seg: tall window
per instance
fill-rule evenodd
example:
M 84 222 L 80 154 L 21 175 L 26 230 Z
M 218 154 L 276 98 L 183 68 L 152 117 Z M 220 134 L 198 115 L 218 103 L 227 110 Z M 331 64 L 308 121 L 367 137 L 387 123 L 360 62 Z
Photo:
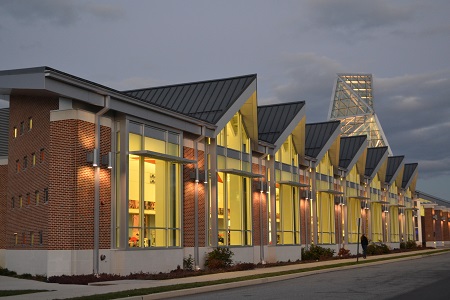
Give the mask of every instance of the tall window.
M 33 151 L 32 155 L 32 159 L 30 160 L 33 162 L 31 162 L 33 167 L 36 165 L 36 155 Z
M 24 131 L 24 123 L 23 120 L 20 124 L 20 129 L 19 127 L 20 135 L 23 135 Z
M 300 243 L 299 218 L 299 210 L 300 206 L 299 201 L 299 195 L 298 188 L 288 185 L 282 184 L 276 188 L 276 213 L 277 235 L 277 244 L 282 244 L 287 245 Z
M 35 193 L 35 204 L 38 205 L 40 200 L 40 195 L 38 190 L 36 190 Z
M 29 117 L 28 122 L 28 130 L 30 131 L 33 127 L 33 121 L 32 117 Z
M 383 241 L 382 217 L 382 210 L 381 203 L 371 203 L 370 210 L 370 215 L 372 223 L 372 240 L 376 242 L 381 241 Z
M 361 204 L 359 199 L 351 198 L 347 198 L 347 211 L 348 233 L 348 242 L 351 243 L 357 243 L 359 242 L 358 233 L 358 219 L 361 218 Z
M 400 242 L 399 225 L 399 213 L 398 206 L 390 206 L 389 210 L 390 228 L 390 238 L 391 242 Z
M 181 188 L 180 160 L 176 159 L 180 157 L 180 134 L 169 131 L 130 122 L 129 144 L 128 179 L 128 247 L 179 247 L 181 243 Z
M 210 234 L 217 234 L 219 245 L 225 245 L 244 246 L 252 244 L 251 218 L 251 181 L 247 174 L 251 171 L 251 157 L 250 140 L 244 125 L 243 119 L 241 114 L 237 112 L 222 130 L 217 137 L 218 151 L 217 161 L 219 170 L 236 170 L 232 173 L 219 171 L 217 174 L 218 187 L 217 188 L 217 208 L 218 232 Z
M 335 243 L 335 226 L 334 203 L 334 196 L 330 194 L 326 193 L 321 193 L 320 197 L 318 197 L 317 202 L 318 226 L 318 244 L 331 244 Z
M 45 150 L 43 147 L 40 151 L 40 162 L 42 163 L 45 159 Z
M 252 237 L 251 236 L 250 191 L 250 179 L 242 176 L 220 172 L 218 174 L 218 228 L 219 230 L 218 235 L 219 245 L 251 245 Z

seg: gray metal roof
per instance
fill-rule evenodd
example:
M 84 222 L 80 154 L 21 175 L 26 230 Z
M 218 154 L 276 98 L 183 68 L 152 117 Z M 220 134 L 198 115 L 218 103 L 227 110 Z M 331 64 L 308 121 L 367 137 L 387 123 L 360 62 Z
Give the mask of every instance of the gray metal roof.
M 329 139 L 340 125 L 340 121 L 330 121 L 326 122 L 306 124 L 306 128 L 305 129 L 306 133 L 305 144 L 305 154 L 310 157 L 317 158 L 317 157 Z
M 402 188 L 407 188 L 410 182 L 410 181 L 415 173 L 418 166 L 418 163 L 410 163 L 404 165 L 404 170 L 402 182 Z
M 250 75 L 214 80 L 172 85 L 167 86 L 124 91 L 125 94 L 139 99 L 144 102 L 186 115 L 215 125 L 252 82 L 256 80 L 256 74 Z
M 8 148 L 9 128 L 9 108 L 2 108 L 4 109 L 0 109 L 0 156 L 7 156 L 8 154 Z
M 393 176 L 396 174 L 404 159 L 404 156 L 390 156 L 392 157 L 388 157 L 388 161 L 386 175 L 386 181 L 387 183 L 391 182 Z
M 436 196 L 434 196 L 424 192 L 416 190 L 416 194 L 418 198 L 421 198 L 435 203 L 442 206 L 450 207 L 450 200 L 443 199 Z
M 361 147 L 367 139 L 367 135 L 359 135 L 361 136 L 341 137 L 340 142 L 339 163 L 339 167 L 341 167 L 347 169 L 354 158 L 356 154 L 357 154 Z
M 380 161 L 388 150 L 387 146 L 383 147 L 374 147 L 368 148 L 367 153 L 366 165 L 365 170 L 365 175 L 370 177 L 372 176 L 374 171 L 377 167 L 380 162 Z
M 258 106 L 258 130 L 259 139 L 270 143 L 274 144 L 292 121 L 305 105 L 305 101 L 301 101 L 297 102 L 285 103 L 279 104 L 262 106 Z

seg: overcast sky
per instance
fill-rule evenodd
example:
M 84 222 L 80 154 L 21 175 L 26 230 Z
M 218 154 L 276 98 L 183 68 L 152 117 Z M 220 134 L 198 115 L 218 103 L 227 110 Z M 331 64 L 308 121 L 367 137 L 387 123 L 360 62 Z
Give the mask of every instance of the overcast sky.
M 419 162 L 418 189 L 450 201 L 450 0 L 381 0 L 363 1 L 343 0 L 247 1 L 243 0 L 209 1 L 140 1 L 136 0 L 118 1 L 51 0 L 29 1 L 0 1 L 0 70 L 34 67 L 45 65 L 120 90 L 212 79 L 258 73 L 258 103 L 264 104 L 305 100 L 307 123 L 326 121 L 336 73 L 372 73 L 374 78 L 374 106 L 394 155 L 405 155 L 407 163 Z

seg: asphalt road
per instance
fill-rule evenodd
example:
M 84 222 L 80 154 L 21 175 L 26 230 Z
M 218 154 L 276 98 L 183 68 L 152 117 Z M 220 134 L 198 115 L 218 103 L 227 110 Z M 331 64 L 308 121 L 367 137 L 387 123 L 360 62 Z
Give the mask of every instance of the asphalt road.
M 260 300 L 267 299 L 374 299 L 431 299 L 436 300 L 443 299 L 450 300 L 450 253 L 422 258 L 377 265 L 345 270 L 336 270 L 326 273 L 319 274 L 288 280 L 227 290 L 176 298 L 176 299 L 256 299 Z

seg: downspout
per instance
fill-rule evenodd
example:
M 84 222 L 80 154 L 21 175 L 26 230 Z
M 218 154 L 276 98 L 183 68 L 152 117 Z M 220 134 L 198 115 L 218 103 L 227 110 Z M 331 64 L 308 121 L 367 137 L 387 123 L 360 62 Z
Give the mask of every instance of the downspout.
M 94 239 L 93 262 L 93 273 L 98 276 L 99 270 L 99 227 L 100 219 L 99 221 L 100 207 L 100 136 L 101 138 L 100 129 L 100 119 L 102 115 L 109 111 L 110 100 L 110 96 L 104 96 L 104 107 L 100 111 L 95 114 L 95 142 L 94 155 L 98 156 L 95 158 L 98 163 L 94 168 Z
M 194 201 L 194 254 L 195 270 L 199 269 L 199 233 L 198 226 L 199 228 L 198 221 L 199 223 L 198 216 L 198 193 L 199 175 L 198 152 L 198 144 L 202 139 L 205 140 L 205 135 L 206 129 L 203 125 L 201 129 L 201 134 L 194 142 L 194 160 L 196 161 L 195 178 Z M 204 143 L 204 162 L 205 174 L 206 172 L 206 143 Z M 207 180 L 205 176 L 205 181 Z
M 263 222 L 263 217 L 262 202 L 263 198 L 262 196 L 264 192 L 263 183 L 262 178 L 260 181 L 260 190 L 259 205 L 259 209 L 260 229 L 260 262 L 264 265 L 266 262 L 265 263 L 264 245 Z M 262 160 L 266 158 L 268 156 L 267 147 L 265 147 L 265 154 L 261 157 L 258 160 L 259 170 L 259 174 L 263 173 L 262 172 Z M 267 167 L 266 165 L 266 169 L 267 171 Z M 266 182 L 267 184 L 267 179 Z M 268 183 L 267 186 L 268 188 Z M 266 198 L 267 200 L 267 195 Z M 267 203 L 266 206 L 267 208 Z

